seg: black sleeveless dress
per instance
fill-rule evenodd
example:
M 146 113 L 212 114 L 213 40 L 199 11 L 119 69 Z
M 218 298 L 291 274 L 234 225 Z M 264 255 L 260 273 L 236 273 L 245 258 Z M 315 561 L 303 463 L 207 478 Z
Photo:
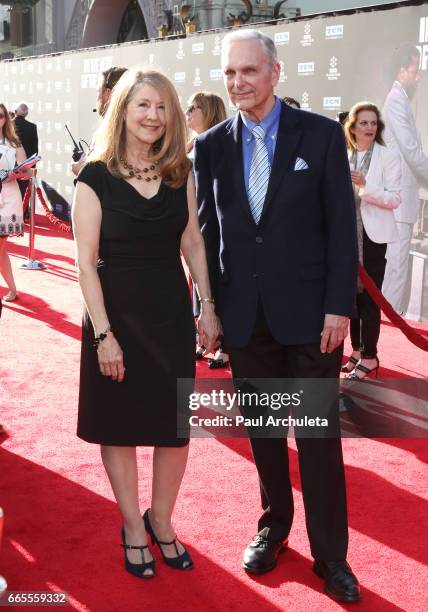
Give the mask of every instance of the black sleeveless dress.
M 89 185 L 100 199 L 102 210 L 98 271 L 109 321 L 124 354 L 125 378 L 121 384 L 100 373 L 96 351 L 93 347 L 94 331 L 86 311 L 83 318 L 78 425 L 77 435 L 88 442 L 124 446 L 185 446 L 189 437 L 177 437 L 177 378 L 193 379 L 195 375 L 195 332 L 189 292 L 180 257 L 180 240 L 188 220 L 186 188 L 172 189 L 161 183 L 158 194 L 148 200 L 126 181 L 112 176 L 102 162 L 88 163 L 76 179 Z

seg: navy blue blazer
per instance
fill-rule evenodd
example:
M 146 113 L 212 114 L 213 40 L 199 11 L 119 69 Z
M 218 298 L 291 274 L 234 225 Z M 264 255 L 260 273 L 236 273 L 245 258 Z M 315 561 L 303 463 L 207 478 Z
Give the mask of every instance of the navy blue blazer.
M 258 299 L 262 300 L 265 316 L 273 337 L 283 345 L 319 343 L 326 313 L 355 317 L 356 282 L 358 262 L 355 205 L 348 160 L 342 129 L 338 123 L 319 115 L 291 108 L 283 103 L 269 185 L 260 222 L 256 225 L 251 214 L 244 182 L 240 114 L 221 123 L 198 137 L 195 142 L 195 176 L 201 228 L 205 240 L 212 290 L 223 327 L 226 344 L 238 348 L 246 345 L 251 336 L 256 316 Z M 307 169 L 294 169 L 299 157 L 307 163 Z

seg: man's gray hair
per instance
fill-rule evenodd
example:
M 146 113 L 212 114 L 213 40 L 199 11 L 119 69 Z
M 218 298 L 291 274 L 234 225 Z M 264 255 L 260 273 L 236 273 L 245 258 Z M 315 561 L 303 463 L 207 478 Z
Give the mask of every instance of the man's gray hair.
M 26 117 L 28 114 L 29 110 L 28 105 L 22 102 L 16 107 L 15 112 L 16 115 Z
M 278 62 L 277 51 L 273 40 L 268 36 L 257 30 L 242 28 L 243 29 L 234 30 L 227 34 L 222 41 L 222 57 L 230 43 L 248 40 L 258 40 L 264 52 L 272 65 Z

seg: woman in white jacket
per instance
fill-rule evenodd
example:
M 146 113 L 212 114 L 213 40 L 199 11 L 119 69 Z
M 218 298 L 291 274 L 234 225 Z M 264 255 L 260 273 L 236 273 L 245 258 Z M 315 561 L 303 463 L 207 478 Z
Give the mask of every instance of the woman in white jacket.
M 377 106 L 368 102 L 360 102 L 352 107 L 344 127 L 348 147 L 351 172 L 356 204 L 359 257 L 360 261 L 379 289 L 382 285 L 386 262 L 385 256 L 387 244 L 398 240 L 398 235 L 393 210 L 400 205 L 400 188 L 401 168 L 399 155 L 385 146 L 383 139 L 384 124 Z M 358 318 L 351 320 L 350 328 L 353 351 L 348 362 L 342 369 L 352 379 L 361 379 L 372 374 L 377 375 L 379 364 L 377 353 L 377 346 L 380 330 L 380 310 L 359 282 L 357 301 Z

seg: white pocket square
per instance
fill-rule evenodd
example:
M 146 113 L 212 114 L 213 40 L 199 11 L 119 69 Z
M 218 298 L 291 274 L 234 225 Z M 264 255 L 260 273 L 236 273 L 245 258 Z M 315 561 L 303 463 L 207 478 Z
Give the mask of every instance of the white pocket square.
M 307 169 L 309 168 L 308 164 L 305 161 L 305 160 L 299 157 L 297 157 L 295 162 L 294 171 L 297 171 Z

